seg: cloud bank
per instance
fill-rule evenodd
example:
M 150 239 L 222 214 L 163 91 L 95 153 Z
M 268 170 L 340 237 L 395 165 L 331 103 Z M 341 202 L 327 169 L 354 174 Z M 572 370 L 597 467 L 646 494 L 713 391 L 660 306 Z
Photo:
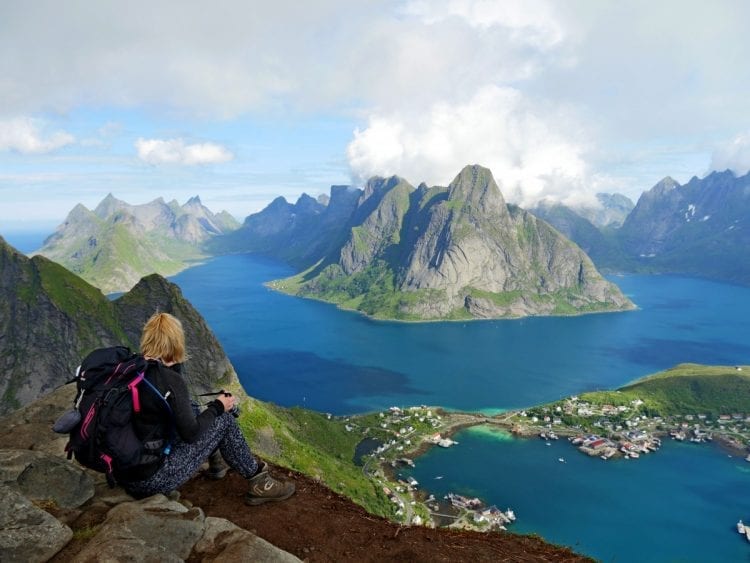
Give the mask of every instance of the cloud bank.
M 544 196 L 569 201 L 614 186 L 634 197 L 679 166 L 694 173 L 707 165 L 746 168 L 744 141 L 720 147 L 711 159 L 713 144 L 748 130 L 750 110 L 750 39 L 745 22 L 750 20 L 750 3 L 742 0 L 676 0 L 616 2 L 533 0 L 319 0 L 305 3 L 294 0 L 217 0 L 209 8 L 198 2 L 132 0 L 127 6 L 114 3 L 41 1 L 0 3 L 0 53 L 23 53 L 0 58 L 0 150 L 29 154 L 53 151 L 74 142 L 69 132 L 51 131 L 18 115 L 69 116 L 79 108 L 117 108 L 170 120 L 168 139 L 148 139 L 152 133 L 136 131 L 128 138 L 127 149 L 139 134 L 138 156 L 149 164 L 202 164 L 233 159 L 229 149 L 210 143 L 191 144 L 180 137 L 229 138 L 198 131 L 200 124 L 248 120 L 351 120 L 353 133 L 341 169 L 357 178 L 396 173 L 414 182 L 447 183 L 464 164 L 477 163 L 491 167 L 508 199 L 525 205 Z M 81 134 L 77 147 L 96 145 Z M 243 143 L 235 129 L 232 143 Z
M 223 146 L 213 143 L 206 143 L 186 144 L 182 138 L 164 140 L 139 138 L 135 143 L 138 156 L 144 162 L 155 165 L 164 164 L 193 165 L 201 165 L 227 162 L 233 159 L 233 154 Z
M 712 155 L 711 170 L 722 171 L 728 169 L 732 170 L 736 175 L 741 176 L 747 174 L 750 170 L 750 131 L 740 134 L 730 141 L 718 147 Z
M 68 133 L 63 131 L 46 132 L 44 122 L 26 117 L 17 117 L 12 119 L 0 120 L 0 151 L 13 151 L 23 154 L 39 154 L 51 152 L 70 144 L 74 142 L 74 137 Z
M 454 105 L 439 102 L 421 115 L 376 115 L 371 117 L 365 129 L 355 131 L 354 139 L 346 149 L 350 164 L 360 180 L 375 175 L 400 175 L 414 182 L 424 181 L 431 185 L 447 185 L 464 165 L 480 164 L 491 169 L 505 196 L 510 201 L 527 207 L 543 198 L 562 200 L 585 184 L 590 173 L 585 162 L 586 146 L 585 134 L 576 123 L 575 119 L 562 108 L 541 106 L 525 98 L 517 89 L 489 86 L 484 88 L 464 104 Z

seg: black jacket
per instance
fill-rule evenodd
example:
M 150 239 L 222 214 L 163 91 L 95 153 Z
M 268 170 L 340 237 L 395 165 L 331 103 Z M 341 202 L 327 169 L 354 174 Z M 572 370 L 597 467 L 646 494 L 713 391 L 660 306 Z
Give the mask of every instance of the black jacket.
M 218 400 L 211 401 L 197 417 L 192 405 L 186 382 L 182 375 L 154 360 L 150 360 L 144 376 L 166 399 L 172 412 L 164 406 L 164 401 L 151 390 L 146 382 L 138 384 L 141 412 L 134 415 L 134 426 L 137 434 L 142 441 L 162 446 L 179 441 L 190 443 L 194 442 L 210 428 L 216 418 L 224 412 L 223 404 Z M 125 475 L 118 476 L 119 480 L 136 481 L 146 479 L 155 473 L 164 461 L 162 456 L 130 471 Z

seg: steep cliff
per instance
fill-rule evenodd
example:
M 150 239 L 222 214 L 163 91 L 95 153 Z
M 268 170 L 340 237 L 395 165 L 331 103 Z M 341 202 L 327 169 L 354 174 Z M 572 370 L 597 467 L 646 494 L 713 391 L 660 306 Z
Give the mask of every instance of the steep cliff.
M 185 332 L 186 344 L 189 360 L 183 365 L 183 371 L 195 392 L 206 392 L 238 384 L 236 374 L 221 345 L 202 317 L 184 297 L 179 287 L 155 273 L 140 280 L 133 289 L 113 302 L 116 315 L 129 341 L 138 343 L 143 325 L 154 312 L 158 311 L 170 313 L 181 320 Z
M 173 313 L 183 321 L 190 359 L 185 366 L 196 391 L 237 385 L 236 376 L 220 345 L 197 312 L 183 297 L 178 287 L 157 275 L 147 277 L 128 293 L 111 302 L 100 291 L 57 264 L 41 256 L 29 259 L 0 239 L 0 414 L 28 403 L 58 387 L 71 377 L 83 356 L 94 348 L 122 343 L 137 351 L 142 326 L 147 318 L 157 310 Z

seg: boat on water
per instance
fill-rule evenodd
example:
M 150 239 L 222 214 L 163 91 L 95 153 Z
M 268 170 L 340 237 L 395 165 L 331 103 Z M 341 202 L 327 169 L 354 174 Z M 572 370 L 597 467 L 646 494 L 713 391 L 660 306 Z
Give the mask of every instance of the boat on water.
M 745 461 L 750 462 L 750 454 L 748 454 L 748 455 L 745 459 Z
M 563 457 L 559 457 L 561 458 L 558 458 L 558 461 L 562 463 L 566 463 L 565 459 Z
M 750 543 L 750 526 L 746 527 L 745 528 L 745 534 L 746 538 Z
M 443 476 L 441 475 L 435 477 L 436 480 L 443 479 Z
M 546 442 L 545 445 L 547 446 L 551 446 L 551 443 L 550 442 Z
M 740 519 L 737 524 L 737 529 L 738 533 L 743 534 L 745 534 L 746 530 L 746 529 L 741 519 Z

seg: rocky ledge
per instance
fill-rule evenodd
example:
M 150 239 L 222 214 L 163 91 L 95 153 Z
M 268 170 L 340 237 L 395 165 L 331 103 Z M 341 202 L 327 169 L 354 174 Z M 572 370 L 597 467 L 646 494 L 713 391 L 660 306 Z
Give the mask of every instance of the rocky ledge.
M 136 501 L 120 488 L 110 489 L 101 475 L 88 471 L 61 456 L 67 438 L 51 433 L 51 423 L 70 403 L 70 389 L 63 389 L 0 420 L 0 498 L 5 499 L 0 505 L 0 562 L 84 561 L 240 561 L 291 562 L 300 560 L 226 519 L 207 516 L 201 508 L 179 498 L 179 494 L 157 495 Z

